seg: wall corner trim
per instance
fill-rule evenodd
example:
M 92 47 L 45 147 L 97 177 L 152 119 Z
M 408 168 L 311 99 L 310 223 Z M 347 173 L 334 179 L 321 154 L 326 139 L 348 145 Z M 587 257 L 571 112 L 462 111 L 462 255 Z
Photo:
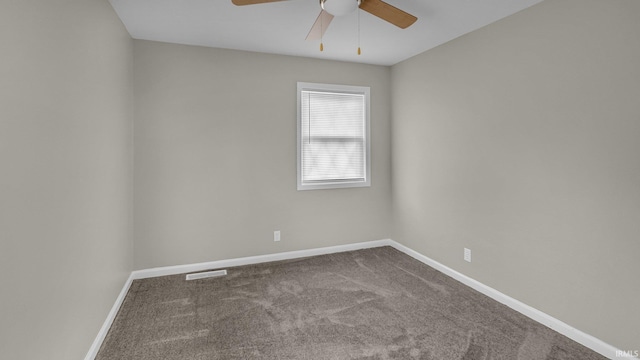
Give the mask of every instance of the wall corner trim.
M 126 281 L 114 304 L 102 326 L 99 331 L 86 356 L 85 355 L 85 360 L 94 360 L 97 355 L 100 348 L 108 333 L 119 310 L 122 305 L 133 280 L 132 273 Z
M 615 359 L 620 350 L 553 317 L 519 301 L 448 267 L 397 242 L 390 239 L 379 240 L 319 248 L 271 254 L 216 261 L 192 264 L 162 267 L 133 271 L 127 280 L 84 360 L 94 360 L 124 300 L 133 280 L 162 276 L 180 274 L 229 267 L 292 259 L 371 248 L 385 246 L 390 246 L 431 267 L 489 297 L 536 321 L 610 359 Z

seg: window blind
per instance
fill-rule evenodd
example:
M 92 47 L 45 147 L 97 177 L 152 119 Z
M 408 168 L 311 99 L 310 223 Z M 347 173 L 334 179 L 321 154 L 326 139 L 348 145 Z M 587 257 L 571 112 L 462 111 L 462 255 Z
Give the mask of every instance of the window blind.
M 301 156 L 301 174 L 303 183 L 364 181 L 366 172 L 366 141 L 365 94 L 343 93 L 302 90 L 301 95 Z

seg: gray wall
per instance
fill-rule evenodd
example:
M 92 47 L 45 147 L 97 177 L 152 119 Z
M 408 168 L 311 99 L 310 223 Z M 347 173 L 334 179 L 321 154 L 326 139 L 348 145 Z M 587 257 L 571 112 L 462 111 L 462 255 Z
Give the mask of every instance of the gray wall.
M 640 3 L 636 0 L 575 0 L 571 1 L 547 1 L 392 67 L 393 141 L 393 183 L 394 239 L 440 262 L 622 349 L 639 349 L 640 245 L 640 41 Z M 463 262 L 463 246 L 472 249 L 473 263 Z
M 200 262 L 389 238 L 391 225 L 390 104 L 390 67 L 375 66 L 160 43 L 135 40 L 134 44 L 135 140 L 135 252 L 136 269 Z M 372 186 L 368 188 L 304 191 L 296 191 L 296 81 L 318 82 L 370 86 L 372 109 Z M 273 230 L 282 230 L 282 242 L 273 243 Z
M 84 357 L 106 317 L 132 268 L 131 209 L 132 175 L 132 46 L 130 38 L 106 0 L 63 0 L 18 1 L 2 0 L 0 4 L 0 347 L 0 357 L 4 359 L 80 359 Z

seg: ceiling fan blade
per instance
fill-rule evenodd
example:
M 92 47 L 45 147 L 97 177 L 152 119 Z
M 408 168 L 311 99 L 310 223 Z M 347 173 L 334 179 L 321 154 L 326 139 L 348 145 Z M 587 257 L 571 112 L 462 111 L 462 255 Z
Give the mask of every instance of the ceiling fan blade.
M 239 6 L 250 5 L 266 3 L 282 1 L 286 1 L 284 0 L 232 0 L 232 4 Z
M 362 0 L 359 8 L 365 11 L 403 29 L 408 27 L 417 21 L 417 17 L 414 16 L 391 5 L 381 0 Z
M 311 28 L 305 40 L 320 40 L 326 31 L 327 28 L 333 19 L 335 17 L 322 9 L 315 22 Z

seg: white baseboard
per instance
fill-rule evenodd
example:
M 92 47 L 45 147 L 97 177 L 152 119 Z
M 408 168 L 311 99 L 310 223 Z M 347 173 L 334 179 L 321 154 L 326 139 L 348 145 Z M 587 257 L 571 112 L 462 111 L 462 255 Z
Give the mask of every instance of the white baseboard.
M 537 322 L 542 324 L 600 354 L 610 359 L 618 359 L 617 355 L 620 350 L 613 346 L 608 344 L 565 323 L 547 314 L 521 302 L 497 290 L 475 280 L 444 265 L 413 250 L 401 244 L 391 240 L 389 245 L 400 251 L 462 283 L 491 298 L 515 310 Z
M 133 279 L 131 274 L 126 281 L 112 308 L 107 317 L 88 352 L 86 356 L 85 355 L 85 360 L 94 360 L 103 342 L 106 337 L 109 330 L 121 306 L 132 283 Z
M 133 271 L 132 275 L 134 279 L 139 279 L 195 272 L 213 269 L 246 265 L 300 258 L 319 255 L 343 252 L 390 245 L 392 241 L 389 239 L 341 245 L 319 248 L 295 251 L 231 259 L 192 264 L 162 267 Z
M 124 286 L 105 322 L 84 360 L 94 360 L 118 312 L 130 287 L 133 280 L 147 278 L 208 270 L 229 267 L 292 259 L 385 246 L 390 246 L 443 273 L 538 322 L 610 359 L 620 359 L 615 355 L 620 354 L 620 350 L 553 317 L 504 294 L 417 252 L 401 244 L 390 239 L 380 240 L 312 249 L 216 261 L 192 264 L 162 267 L 133 271 Z

